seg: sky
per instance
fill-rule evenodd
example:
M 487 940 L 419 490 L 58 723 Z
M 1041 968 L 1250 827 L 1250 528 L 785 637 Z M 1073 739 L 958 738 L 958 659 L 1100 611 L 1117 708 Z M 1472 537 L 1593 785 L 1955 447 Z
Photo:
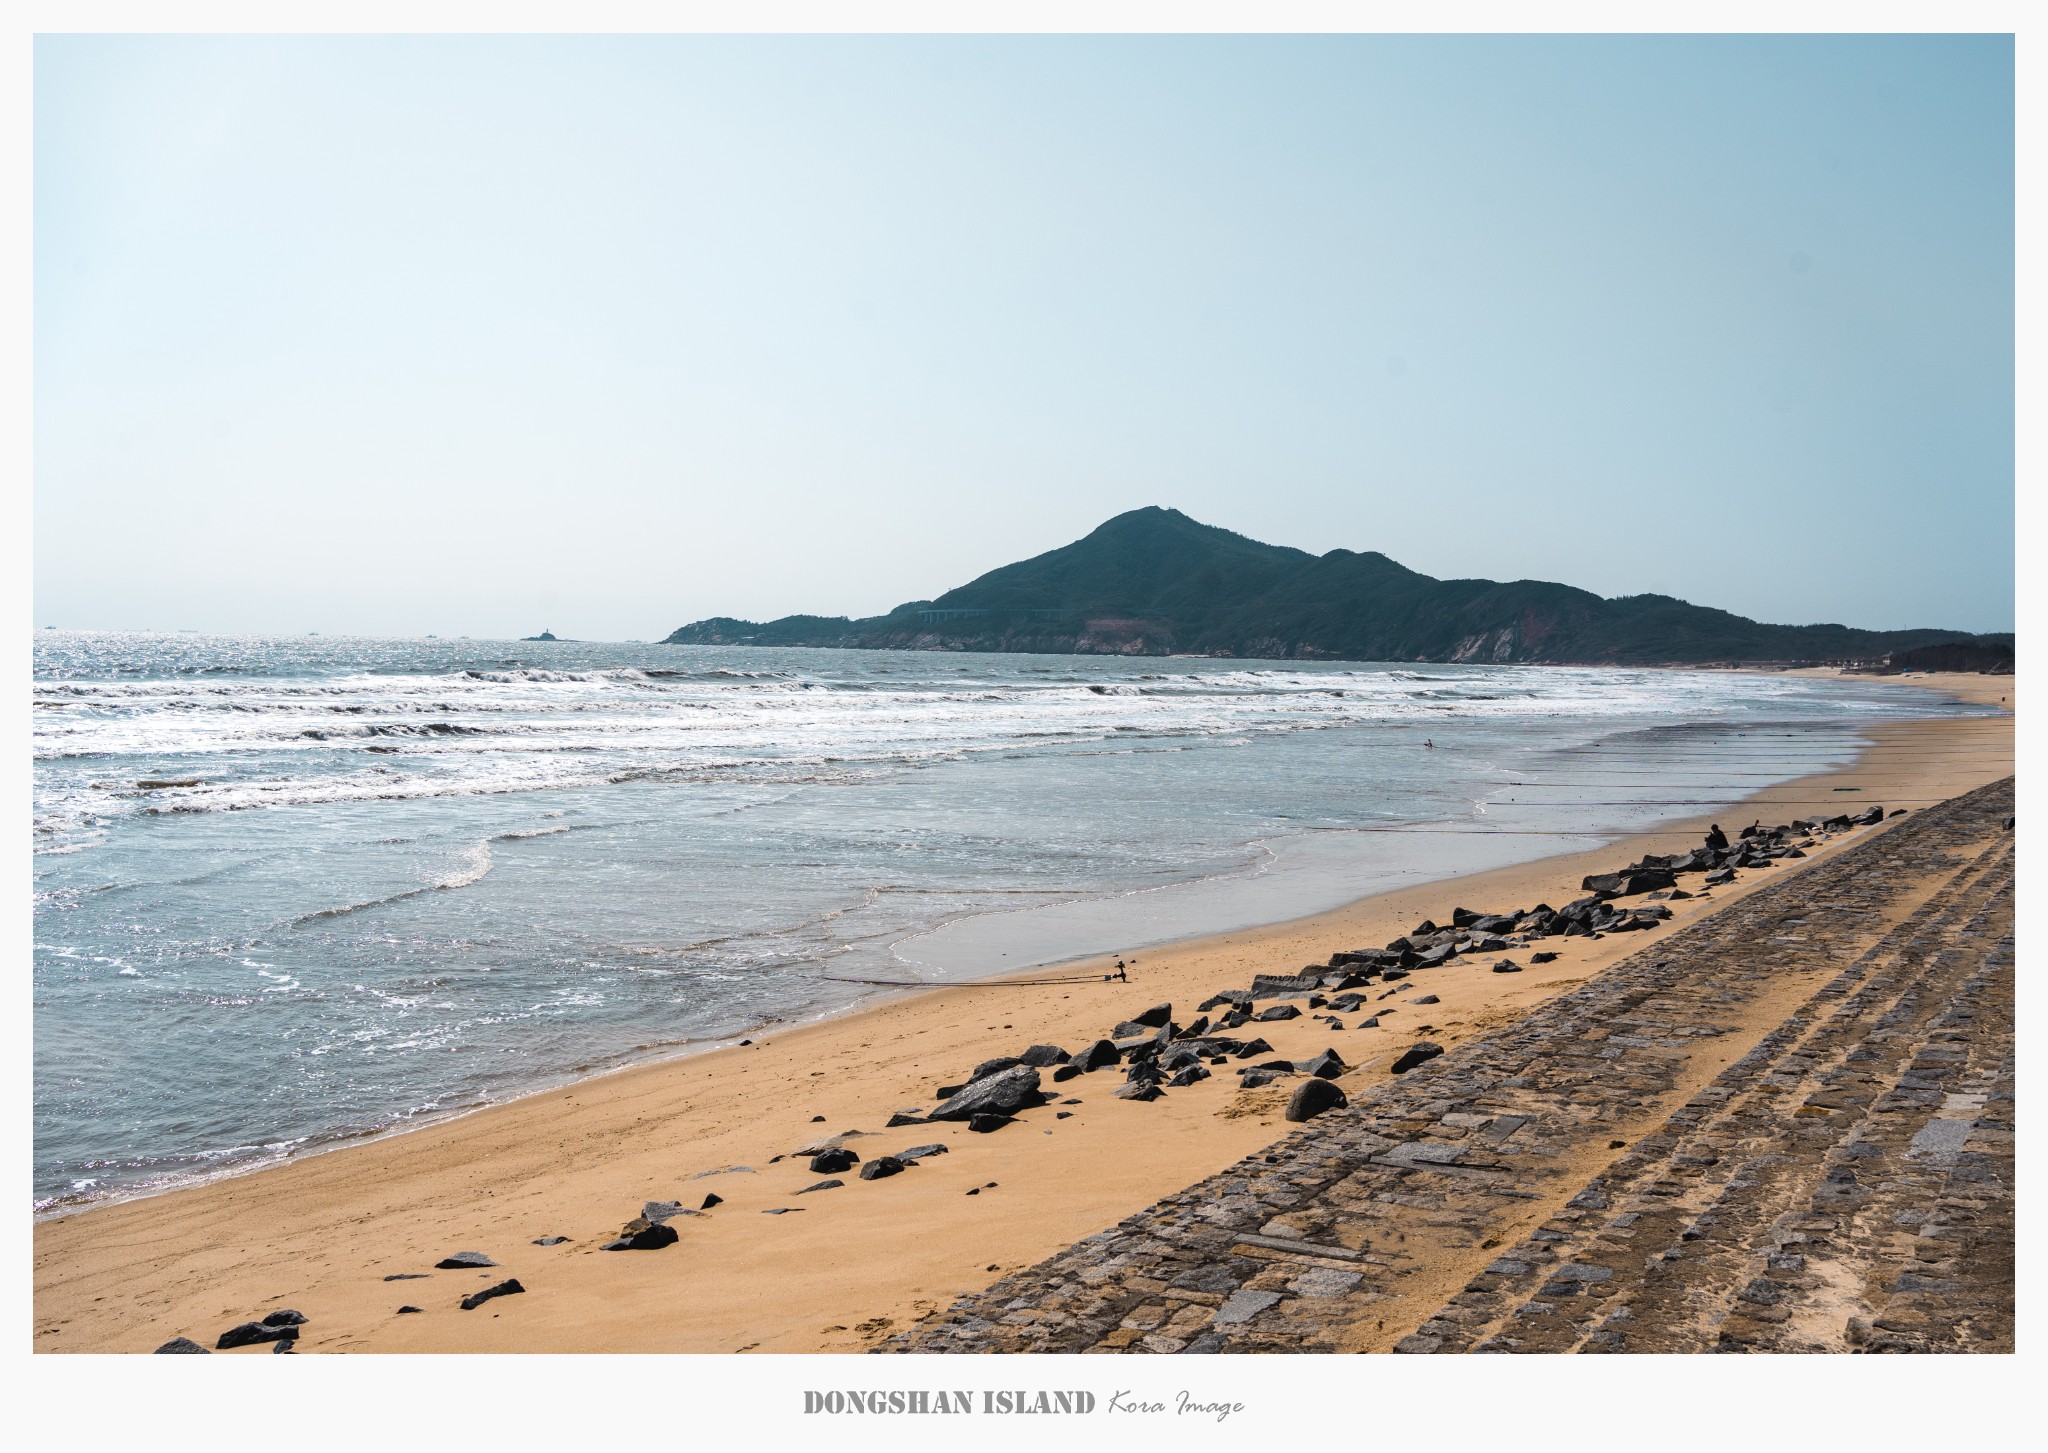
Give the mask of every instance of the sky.
M 649 640 L 698 617 L 878 613 L 1079 537 L 1116 512 L 1156 503 L 1278 545 L 1379 551 L 1436 576 L 1555 579 L 1610 595 L 1663 592 L 1773 622 L 2011 630 L 2014 617 L 2013 45 L 2005 37 L 40 37 L 35 56 L 34 612 L 38 626 Z

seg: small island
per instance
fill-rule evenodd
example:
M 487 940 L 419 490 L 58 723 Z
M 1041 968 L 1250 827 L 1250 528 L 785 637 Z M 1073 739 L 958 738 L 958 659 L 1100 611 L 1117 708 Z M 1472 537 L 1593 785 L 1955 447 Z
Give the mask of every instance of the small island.
M 559 640 L 551 631 L 544 629 L 540 634 L 519 639 L 525 641 L 553 642 Z

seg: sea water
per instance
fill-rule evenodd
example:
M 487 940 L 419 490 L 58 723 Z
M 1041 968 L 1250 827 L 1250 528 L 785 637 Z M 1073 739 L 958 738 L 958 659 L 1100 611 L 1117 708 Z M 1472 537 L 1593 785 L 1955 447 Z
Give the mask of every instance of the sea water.
M 1873 720 L 1969 710 L 1921 689 L 1748 673 L 939 654 L 645 645 L 40 632 L 34 655 L 34 1188 L 40 1210 L 156 1189 L 443 1116 L 588 1073 L 843 1009 L 889 981 L 945 982 L 1288 918 L 1379 891 L 1588 845 L 1853 758 Z

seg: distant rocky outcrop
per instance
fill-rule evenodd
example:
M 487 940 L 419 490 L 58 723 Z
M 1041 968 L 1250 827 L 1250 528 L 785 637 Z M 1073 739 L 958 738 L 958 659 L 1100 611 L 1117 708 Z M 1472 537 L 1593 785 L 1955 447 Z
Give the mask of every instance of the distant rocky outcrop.
M 2012 638 L 1934 629 L 1877 632 L 1835 624 L 1778 626 L 1657 594 L 1608 599 L 1567 585 L 1541 581 L 1441 580 L 1412 571 L 1379 553 L 1333 550 L 1319 557 L 1202 524 L 1177 511 L 1153 507 L 1118 515 L 1071 545 L 995 570 L 932 600 L 909 602 L 878 618 L 790 616 L 763 623 L 716 616 L 678 628 L 664 643 L 1132 655 L 1188 654 L 1250 658 L 1493 663 L 1658 664 L 1877 662 L 1922 648 L 2003 643 L 2009 657 Z
M 544 630 L 537 635 L 519 639 L 523 641 L 536 642 L 553 642 L 559 639 L 550 631 Z

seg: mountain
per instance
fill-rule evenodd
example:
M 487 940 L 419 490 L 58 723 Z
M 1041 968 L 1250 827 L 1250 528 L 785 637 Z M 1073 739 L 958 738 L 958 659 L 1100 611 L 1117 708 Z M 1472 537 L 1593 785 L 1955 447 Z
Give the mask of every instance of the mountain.
M 1877 632 L 1836 625 L 1772 625 L 1658 594 L 1609 599 L 1566 585 L 1538 581 L 1440 580 L 1408 569 L 1381 554 L 1337 549 L 1320 556 L 1256 541 L 1165 508 L 1151 507 L 1120 514 L 1073 544 L 994 570 L 933 600 L 909 602 L 878 618 L 791 616 L 762 624 L 720 617 L 684 625 L 666 638 L 669 644 L 733 644 L 1136 655 L 1199 654 L 1250 658 L 1644 664 L 1872 660 L 1917 647 L 1959 642 L 2011 647 L 2011 638 L 1935 629 Z

